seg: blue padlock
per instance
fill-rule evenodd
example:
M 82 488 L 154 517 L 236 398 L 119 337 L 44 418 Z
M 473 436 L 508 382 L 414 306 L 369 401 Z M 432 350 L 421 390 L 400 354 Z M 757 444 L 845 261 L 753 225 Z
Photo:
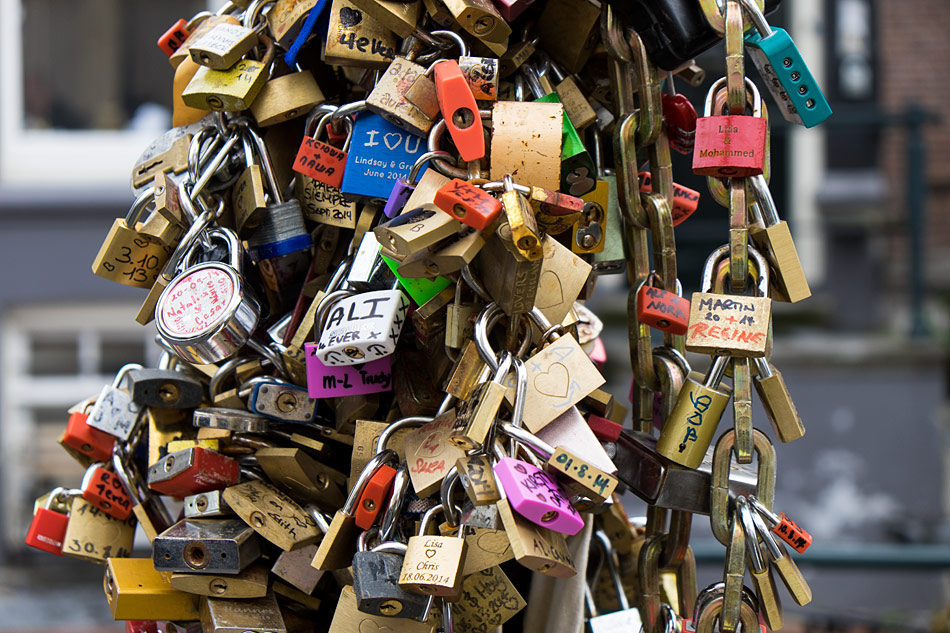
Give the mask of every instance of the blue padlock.
M 364 199 L 373 198 L 388 199 L 396 181 L 406 177 L 418 158 L 427 151 L 426 140 L 393 125 L 375 113 L 362 112 L 357 116 L 342 182 L 341 189 L 346 196 Z
M 741 5 L 750 17 L 755 28 L 743 38 L 753 60 L 773 97 L 780 106 L 783 116 L 788 122 L 803 125 L 808 128 L 818 125 L 830 116 L 832 111 L 826 99 L 789 34 L 783 29 L 769 26 L 764 15 L 753 0 L 740 0 Z

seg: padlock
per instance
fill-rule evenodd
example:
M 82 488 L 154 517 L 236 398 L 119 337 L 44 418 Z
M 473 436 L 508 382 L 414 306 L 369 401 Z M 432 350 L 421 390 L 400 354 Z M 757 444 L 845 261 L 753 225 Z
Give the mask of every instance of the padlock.
M 284 201 L 275 197 L 274 204 L 268 205 L 260 215 L 260 222 L 252 234 L 247 237 L 247 252 L 252 261 L 256 263 L 265 286 L 275 293 L 280 304 L 287 304 L 296 300 L 298 288 L 307 274 L 311 261 L 310 250 L 313 245 L 313 239 L 306 227 L 300 203 L 295 199 Z
M 250 381 L 250 395 L 248 401 L 248 408 L 251 412 L 269 417 L 282 422 L 307 423 L 315 421 L 317 416 L 317 402 L 309 397 L 306 389 L 270 377 L 257 377 Z
M 500 627 L 526 607 L 527 603 L 500 566 L 496 565 L 469 575 L 463 580 L 460 600 L 451 603 L 451 616 L 454 624 L 459 631 L 492 630 L 492 627 Z
M 561 65 L 568 73 L 577 73 L 582 70 L 598 42 L 601 7 L 590 0 L 555 0 L 546 2 L 538 19 L 536 27 L 541 45 L 554 61 Z
M 416 161 L 406 177 L 397 179 L 383 209 L 384 216 L 391 219 L 397 216 L 403 211 L 408 200 L 418 186 L 424 170 L 429 168 L 426 163 L 436 158 L 454 160 L 449 152 L 437 151 L 423 153 Z
M 754 28 L 744 38 L 746 48 L 773 97 L 778 104 L 786 121 L 810 128 L 820 124 L 833 113 L 826 99 L 789 34 L 782 28 L 770 27 L 760 7 L 750 0 L 741 0 L 740 4 L 750 18 Z
M 153 198 L 153 191 L 147 190 L 138 196 L 124 219 L 116 218 L 92 264 L 92 272 L 98 276 L 125 285 L 149 289 L 153 284 L 172 253 L 171 247 L 148 235 L 134 229 Z
M 399 38 L 406 38 L 415 32 L 423 11 L 421 0 L 413 0 L 409 2 L 404 2 L 396 0 L 378 0 L 372 3 L 365 0 L 356 0 L 353 4 L 365 14 L 374 18 L 386 28 L 392 30 Z
M 348 136 L 341 150 L 319 140 L 321 133 L 330 120 L 332 113 L 327 113 L 318 118 L 309 120 L 317 122 L 313 135 L 305 134 L 295 159 L 293 168 L 295 172 L 323 183 L 335 189 L 340 189 L 346 164 L 351 136 Z M 308 122 L 308 131 L 312 123 Z M 349 126 L 349 119 L 344 119 Z
M 131 370 L 128 375 L 132 401 L 141 407 L 179 409 L 192 409 L 198 407 L 204 399 L 204 387 L 201 382 L 180 371 L 148 368 Z
M 487 366 L 485 372 L 486 378 L 472 391 L 471 396 L 458 405 L 455 422 L 449 440 L 452 444 L 464 450 L 469 451 L 482 448 L 494 427 L 496 418 L 507 393 L 507 376 L 512 367 L 512 355 L 506 351 L 499 359 L 491 380 L 487 380 Z
M 763 173 L 766 150 L 767 122 L 762 116 L 761 98 L 755 85 L 745 78 L 746 89 L 751 93 L 753 102 L 752 115 L 734 114 L 721 115 L 712 111 L 715 94 L 727 84 L 725 76 L 714 82 L 707 94 L 704 116 L 697 120 L 692 166 L 693 172 L 699 175 L 712 176 L 722 178 L 755 176 Z
M 764 358 L 758 358 L 754 359 L 756 369 L 754 383 L 761 402 L 774 431 L 782 442 L 788 442 L 803 437 L 805 433 L 804 425 L 790 396 L 782 374 L 777 370 Z
M 191 34 L 192 30 L 189 26 L 189 22 L 181 18 L 160 36 L 156 43 L 159 48 L 170 58 L 175 52 L 188 38 Z
M 748 566 L 760 611 L 766 624 L 770 630 L 781 630 L 783 626 L 783 613 L 780 599 L 771 573 L 771 569 L 759 543 L 759 538 L 753 520 L 752 511 L 745 497 L 738 497 L 736 501 L 736 505 L 734 521 L 741 523 L 746 543 L 746 555 Z
M 717 356 L 713 360 L 702 383 L 689 376 L 677 398 L 673 409 L 663 427 L 656 448 L 657 452 L 674 462 L 690 468 L 697 468 L 703 460 L 730 397 L 730 392 L 720 386 L 729 358 L 725 356 Z
M 143 369 L 141 365 L 133 363 L 124 366 L 120 369 L 111 385 L 104 386 L 90 412 L 86 422 L 90 426 L 127 442 L 137 429 L 141 418 L 142 408 L 133 401 L 130 392 L 121 388 L 131 371 Z
M 498 97 L 499 69 L 499 59 L 492 57 L 482 57 L 463 55 L 458 58 L 459 67 L 475 99 L 485 101 L 496 101 Z
M 423 139 L 398 127 L 382 116 L 371 112 L 362 112 L 355 118 L 352 147 L 348 156 L 341 189 L 346 195 L 361 199 L 388 199 L 396 182 L 408 175 L 414 164 L 426 151 L 426 145 Z M 423 174 L 423 181 L 429 172 Z
M 455 178 L 439 189 L 435 198 L 435 204 L 448 214 L 461 222 L 478 230 L 483 230 L 496 220 L 502 211 L 502 203 L 482 189 L 466 181 Z
M 197 41 L 205 34 L 219 24 L 241 25 L 240 19 L 232 15 L 211 15 L 207 12 L 199 12 L 186 23 L 185 28 L 188 32 L 184 40 L 180 43 L 169 53 L 167 48 L 162 46 L 162 40 L 171 35 L 167 42 L 170 48 L 173 43 L 172 39 L 176 37 L 173 33 L 175 25 L 160 38 L 158 44 L 169 57 L 169 64 L 176 70 L 185 62 L 198 66 L 196 62 L 190 58 L 188 50 L 191 44 Z
M 266 433 L 270 426 L 268 418 L 260 415 L 252 414 L 243 409 L 235 409 L 223 407 L 204 407 L 195 411 L 193 415 L 193 425 L 199 429 L 217 429 L 247 433 Z
M 266 14 L 267 27 L 274 39 L 276 44 L 284 50 L 288 50 L 298 37 L 309 13 L 318 4 L 317 0 L 277 0 Z
M 507 230 L 512 242 L 520 255 L 528 261 L 537 261 L 543 257 L 543 251 L 541 247 L 541 240 L 534 214 L 525 197 L 515 189 L 514 183 L 509 173 L 503 177 L 505 189 L 501 196 L 501 203 L 505 213 Z
M 362 626 L 366 630 L 378 630 L 383 631 L 387 628 L 391 629 L 395 626 L 403 633 L 436 633 L 436 624 L 431 620 L 420 622 L 407 618 L 371 615 L 359 610 L 356 596 L 352 585 L 343 585 L 340 595 L 328 632 L 333 633 L 345 633 L 357 630 Z
M 522 517 L 514 512 L 506 499 L 502 499 L 497 502 L 496 506 L 516 560 L 523 566 L 533 571 L 558 578 L 568 578 L 576 575 L 576 568 L 570 551 L 563 535 L 544 528 Z
M 460 482 L 468 497 L 475 506 L 493 506 L 501 497 L 497 483 L 493 475 L 491 460 L 488 456 L 475 454 L 462 457 L 455 462 Z
M 480 304 L 474 303 L 462 303 L 461 296 L 462 284 L 456 284 L 456 290 L 453 302 L 447 306 L 445 317 L 445 334 L 444 345 L 453 349 L 462 349 L 473 338 L 475 321 L 481 308 Z
M 274 57 L 274 42 L 262 35 L 260 39 L 266 43 L 267 49 L 261 61 L 246 58 L 238 61 L 232 66 L 224 70 L 213 70 L 204 66 L 199 67 L 197 71 L 181 93 L 181 97 L 185 105 L 194 108 L 235 112 L 249 109 L 267 82 L 268 76 L 267 70 Z
M 316 545 L 311 544 L 295 550 L 281 552 L 274 562 L 271 571 L 277 577 L 299 590 L 308 595 L 313 593 L 325 573 L 312 567 L 310 563 L 317 549 Z
M 116 437 L 88 424 L 89 413 L 94 406 L 94 402 L 90 401 L 82 410 L 71 413 L 68 419 L 66 429 L 60 439 L 62 445 L 93 461 L 103 461 L 111 458 Z
M 215 70 L 225 70 L 231 67 L 258 44 L 258 37 L 254 30 L 244 26 L 220 22 L 188 44 L 188 53 L 193 61 L 205 67 Z
M 397 36 L 371 16 L 362 12 L 350 0 L 333 0 L 329 10 L 329 22 L 323 59 L 326 63 L 342 66 L 354 66 L 364 68 L 384 69 L 394 59 L 397 46 Z
M 366 99 L 366 107 L 369 111 L 378 115 L 394 126 L 420 136 L 427 136 L 434 123 L 435 113 L 431 111 L 431 106 L 427 107 L 428 112 L 421 109 L 407 99 L 406 94 L 419 78 L 426 76 L 426 68 L 403 57 L 397 55 L 383 73 L 376 85 Z M 430 97 L 427 101 L 431 102 L 435 92 L 435 87 L 433 83 L 428 90 Z M 420 96 L 415 96 L 415 101 L 421 103 Z
M 345 501 L 345 476 L 339 471 L 312 457 L 300 447 L 281 448 L 277 447 L 257 448 L 255 455 L 258 464 L 272 484 L 290 493 L 297 499 L 315 504 L 321 508 L 336 508 Z
M 554 86 L 555 93 L 564 107 L 565 114 L 576 131 L 580 132 L 595 122 L 597 118 L 597 114 L 576 82 L 573 76 L 566 73 L 553 61 L 547 60 L 545 68 L 549 71 L 553 79 L 557 82 Z
M 492 107 L 492 129 L 490 179 L 502 181 L 506 174 L 517 174 L 520 182 L 555 191 L 561 189 L 561 144 L 563 133 L 563 106 L 558 103 L 499 101 Z M 533 143 L 525 144 L 524 138 L 531 138 Z
M 260 312 L 259 304 L 250 293 L 241 275 L 242 265 L 242 248 L 235 234 L 227 229 L 215 229 L 209 232 L 210 237 L 224 242 L 228 248 L 229 263 L 209 262 L 187 268 L 167 286 L 159 297 L 155 311 L 158 334 L 179 357 L 187 361 L 202 364 L 218 362 L 234 355 L 248 340 L 256 328 Z
M 409 301 L 400 290 L 386 290 L 362 293 L 344 298 L 329 307 L 319 338 L 317 355 L 321 363 L 328 366 L 349 365 L 380 359 L 393 353 L 404 324 Z
M 611 581 L 611 585 L 617 598 L 619 609 L 608 613 L 598 613 L 596 609 L 592 610 L 587 623 L 591 633 L 613 633 L 639 629 L 643 625 L 637 607 L 631 607 L 615 559 L 616 554 L 609 538 L 603 530 L 596 530 L 591 539 L 592 545 L 597 546 L 600 551 Z M 593 607 L 593 601 L 588 601 L 588 608 Z
M 218 598 L 237 599 L 248 599 L 264 597 L 267 593 L 269 579 L 267 566 L 262 564 L 254 564 L 237 575 L 220 574 L 171 573 L 170 582 L 172 588 L 194 594 Z
M 223 499 L 221 490 L 213 490 L 184 497 L 184 506 L 183 510 L 185 518 L 209 518 L 227 516 L 233 514 L 227 504 Z
M 464 451 L 450 442 L 449 437 L 455 426 L 455 409 L 450 409 L 432 419 L 426 417 L 408 418 L 422 423 L 420 428 L 412 430 L 404 439 L 405 454 L 414 491 L 421 497 L 428 496 L 439 490 L 445 478 L 450 472 L 458 458 L 464 455 Z
M 514 511 L 538 525 L 560 533 L 574 535 L 584 527 L 584 521 L 571 503 L 569 497 L 563 487 L 548 473 L 524 461 L 505 457 L 495 462 L 493 469 L 500 482 L 509 503 Z
M 179 197 L 179 189 L 173 180 L 165 173 L 155 175 L 152 186 L 152 200 L 147 204 L 152 209 L 143 220 L 135 224 L 132 228 L 172 248 L 176 248 L 187 229 L 191 220 L 186 216 L 187 210 L 183 209 Z
M 563 485 L 565 491 L 582 495 L 597 504 L 603 503 L 612 495 L 618 484 L 618 480 L 611 474 L 593 464 L 593 460 L 587 460 L 581 457 L 582 449 L 568 442 L 560 443 L 555 446 L 537 436 L 529 433 L 513 424 L 502 423 L 499 428 L 533 453 L 543 462 L 543 466 L 547 472 L 561 476 L 559 483 Z M 617 470 L 607 456 L 603 457 L 609 465 L 605 466 L 615 472 Z M 517 413 L 512 417 L 518 418 Z M 543 430 L 549 430 L 550 426 Z
M 676 293 L 659 288 L 649 283 L 657 278 L 655 273 L 651 272 L 642 282 L 636 293 L 636 304 L 637 320 L 662 331 L 681 336 L 687 332 L 688 321 L 690 306 L 689 301 L 682 297 L 682 290 L 678 279 L 676 285 Z
M 395 458 L 395 452 L 391 449 L 383 449 L 370 458 L 357 476 L 344 504 L 335 514 L 312 560 L 312 567 L 321 570 L 331 570 L 342 569 L 352 564 L 352 558 L 357 550 L 356 537 L 357 528 L 354 517 L 359 498 L 377 466 Z
M 397 617 L 424 621 L 429 611 L 427 607 L 429 599 L 406 591 L 398 584 L 400 574 L 407 548 L 406 544 L 395 542 L 383 542 L 370 549 L 365 548 L 366 535 L 365 531 L 359 538 L 360 547 L 353 559 L 353 590 L 356 596 L 358 608 L 361 612 L 376 616 Z
M 148 485 L 151 489 L 166 495 L 181 499 L 192 494 L 223 488 L 237 482 L 239 477 L 239 466 L 235 460 L 217 452 L 196 446 L 167 454 L 148 468 Z
M 812 601 L 812 592 L 801 572 L 782 545 L 774 539 L 773 532 L 778 533 L 774 529 L 770 532 L 763 518 L 763 513 L 757 507 L 751 516 L 759 537 L 765 544 L 771 564 L 774 564 L 777 572 L 795 602 L 802 607 Z M 753 501 L 753 506 L 758 502 Z M 751 495 L 750 500 L 755 499 Z
M 106 597 L 114 619 L 121 620 L 167 620 L 186 621 L 198 619 L 197 596 L 172 588 L 167 577 L 154 569 L 151 558 L 124 558 L 112 557 L 107 560 L 103 584 Z
M 441 503 L 426 511 L 421 521 L 418 535 L 410 537 L 398 582 L 400 587 L 411 593 L 436 596 L 450 602 L 458 600 L 461 596 L 462 572 L 467 546 L 463 537 L 451 536 L 426 535 L 434 515 L 444 510 Z
M 505 52 L 511 29 L 499 11 L 498 6 L 487 0 L 442 0 L 451 19 L 491 50 L 494 54 L 499 55 Z M 450 23 L 445 28 L 452 28 L 454 24 Z
M 121 520 L 128 518 L 132 511 L 133 503 L 118 477 L 105 468 L 103 463 L 96 463 L 87 469 L 80 487 L 82 491 L 81 495 L 84 500 L 111 516 Z
M 748 499 L 752 507 L 766 522 L 772 526 L 772 531 L 799 553 L 804 553 L 812 543 L 812 536 L 800 527 L 783 513 L 776 514 L 759 502 L 754 495 L 749 495 Z
M 742 357 L 765 357 L 768 344 L 771 316 L 771 301 L 767 296 L 769 269 L 765 259 L 755 248 L 748 247 L 750 265 L 754 262 L 758 276 L 756 296 L 716 294 L 714 275 L 716 266 L 725 261 L 731 251 L 727 244 L 712 252 L 704 268 L 702 292 L 693 293 L 690 302 L 689 322 L 685 343 L 686 351 L 717 355 L 728 355 Z
M 238 574 L 261 556 L 260 542 L 254 531 L 240 519 L 183 519 L 158 535 L 152 543 L 152 558 L 155 569 L 159 571 L 205 574 Z
M 485 156 L 485 144 L 479 109 L 471 90 L 456 60 L 442 60 L 435 63 L 431 68 L 434 78 L 439 106 L 445 121 L 446 127 L 462 159 L 467 162 L 479 160 Z
M 371 529 L 393 490 L 393 485 L 398 471 L 391 464 L 381 463 L 374 470 L 359 496 L 354 513 L 355 525 L 365 531 Z
M 323 103 L 325 98 L 311 72 L 298 68 L 294 71 L 275 77 L 272 74 L 250 106 L 250 111 L 260 127 L 268 127 L 307 115 L 315 107 Z
M 239 600 L 211 597 L 201 597 L 200 605 L 201 630 L 210 633 L 233 633 L 237 631 L 254 631 L 258 633 L 287 633 L 288 629 L 273 590 L 260 598 Z
M 131 555 L 137 521 L 134 516 L 121 519 L 111 516 L 99 508 L 88 502 L 77 494 L 69 499 L 69 520 L 63 540 L 62 554 L 90 562 L 105 563 L 107 559 L 114 557 L 127 557 Z
M 688 155 L 693 151 L 695 141 L 697 114 L 695 109 L 689 99 L 675 90 L 673 74 L 668 77 L 669 94 L 663 93 L 661 98 L 664 127 L 669 139 L 670 148 L 681 154 Z
M 226 488 L 223 497 L 236 514 L 262 537 L 286 552 L 300 548 L 315 542 L 321 534 L 316 522 L 309 512 L 303 508 L 287 494 L 264 482 L 251 480 Z
M 693 190 L 673 182 L 673 197 L 671 210 L 672 214 L 673 226 L 676 227 L 687 219 L 697 210 L 700 196 L 699 192 Z M 640 188 L 641 193 L 652 193 L 652 178 L 650 172 L 639 172 Z
M 424 204 L 406 211 L 385 223 L 379 225 L 373 230 L 380 244 L 395 257 L 403 260 L 422 250 L 435 245 L 457 234 L 461 228 L 461 224 L 433 204 Z
M 607 216 L 605 208 L 597 201 L 587 201 L 580 218 L 572 226 L 571 250 L 575 253 L 582 254 L 592 254 L 604 251 L 607 234 L 606 228 Z
M 49 493 L 43 507 L 36 508 L 25 538 L 26 544 L 37 549 L 62 556 L 65 537 L 69 520 L 69 501 L 64 488 L 58 488 Z M 52 508 L 57 507 L 59 511 Z
M 772 279 L 773 284 L 781 290 L 782 297 L 792 303 L 811 297 L 811 292 L 787 223 L 779 219 L 774 201 L 764 176 L 759 175 L 749 179 L 756 196 L 757 203 L 756 207 L 761 213 L 765 227 L 750 226 L 750 236 L 762 252 L 774 266 L 775 275 Z

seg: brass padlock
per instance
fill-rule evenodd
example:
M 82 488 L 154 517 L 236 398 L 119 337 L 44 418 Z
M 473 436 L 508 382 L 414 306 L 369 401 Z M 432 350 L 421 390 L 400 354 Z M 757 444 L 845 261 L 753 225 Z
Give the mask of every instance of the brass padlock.
M 222 496 L 234 512 L 264 538 L 285 551 L 296 549 L 314 542 L 321 536 L 314 518 L 289 496 L 267 483 L 256 481 L 250 481 L 226 488 Z
M 407 38 L 416 31 L 423 9 L 421 0 L 402 1 L 398 0 L 356 0 L 352 3 L 362 12 L 379 22 L 383 27 L 392 31 L 400 38 Z
M 215 25 L 192 42 L 188 42 L 188 53 L 193 61 L 203 66 L 216 70 L 225 70 L 231 67 L 241 58 L 258 44 L 258 37 L 255 31 L 242 25 L 221 22 Z
M 121 620 L 195 620 L 199 617 L 197 601 L 197 596 L 172 588 L 166 576 L 155 570 L 151 558 L 124 558 L 112 557 L 107 560 L 104 581 L 104 591 L 114 619 Z
M 561 153 L 563 106 L 559 103 L 500 101 L 494 105 L 492 112 L 492 130 L 490 179 L 501 181 L 506 174 L 517 174 L 519 182 L 529 186 L 536 186 L 556 191 L 560 189 Z M 530 145 L 524 142 L 524 138 L 532 138 Z
M 329 22 L 323 60 L 328 64 L 384 69 L 394 60 L 397 46 L 397 39 L 394 33 L 371 16 L 362 12 L 349 0 L 333 0 L 330 7 Z
M 456 536 L 442 536 L 426 535 L 427 529 L 436 513 L 443 511 L 441 503 L 428 510 L 423 517 L 418 535 L 410 537 L 398 584 L 407 591 L 427 595 L 439 596 L 448 601 L 456 601 L 461 597 L 462 573 L 467 546 L 464 538 Z
M 434 124 L 434 117 L 428 115 L 406 98 L 406 94 L 419 78 L 425 76 L 426 68 L 403 57 L 397 55 L 383 73 L 378 82 L 366 100 L 366 108 L 378 114 L 396 126 L 421 136 L 427 135 Z M 435 91 L 434 82 L 430 88 L 433 95 Z
M 172 252 L 171 248 L 148 235 L 135 230 L 134 227 L 153 199 L 153 190 L 148 190 L 138 196 L 124 219 L 116 218 L 92 264 L 92 272 L 98 276 L 126 285 L 143 288 L 150 288 L 167 262 Z
M 299 69 L 277 77 L 271 76 L 252 103 L 250 109 L 259 126 L 268 127 L 306 115 L 315 107 L 323 103 L 325 98 L 311 72 Z
M 222 111 L 241 111 L 249 109 L 267 82 L 267 69 L 272 62 L 275 54 L 273 42 L 268 39 L 267 49 L 261 61 L 250 59 L 242 59 L 226 70 L 214 70 L 201 66 L 181 94 L 183 102 L 189 107 Z

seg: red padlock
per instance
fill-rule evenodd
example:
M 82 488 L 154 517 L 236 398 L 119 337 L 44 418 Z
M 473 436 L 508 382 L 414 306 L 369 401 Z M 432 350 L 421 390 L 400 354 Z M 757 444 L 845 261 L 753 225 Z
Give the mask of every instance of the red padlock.
M 180 19 L 175 23 L 157 40 L 157 45 L 167 56 L 171 57 L 185 41 L 190 36 L 191 31 L 188 27 L 188 23 L 185 19 Z
M 590 414 L 587 418 L 587 422 L 589 427 L 600 442 L 615 442 L 619 439 L 622 429 L 621 425 L 611 420 L 595 414 Z
M 685 155 L 689 154 L 693 149 L 694 145 L 697 116 L 696 110 L 688 99 L 683 94 L 662 94 L 663 118 L 671 149 Z
M 483 189 L 463 180 L 455 178 L 440 188 L 435 194 L 434 203 L 441 209 L 459 221 L 478 230 L 483 230 L 498 218 L 502 209 L 501 201 L 491 195 Z
M 105 461 L 111 458 L 116 439 L 113 435 L 106 433 L 87 424 L 87 420 L 93 405 L 89 404 L 83 411 L 70 414 L 65 431 L 60 441 L 67 446 L 90 458 L 95 461 Z
M 210 449 L 196 446 L 166 454 L 150 467 L 148 473 L 148 487 L 160 493 L 180 499 L 190 495 L 224 488 L 237 483 L 240 473 L 237 461 Z
M 30 524 L 25 540 L 26 545 L 63 557 L 62 550 L 69 519 L 68 513 L 60 512 L 52 509 L 53 504 L 65 504 L 69 502 L 59 499 L 66 490 L 62 488 L 57 488 L 50 493 L 45 507 L 37 509 Z
M 678 335 L 682 335 L 687 332 L 690 308 L 690 302 L 681 296 L 681 287 L 677 279 L 677 294 L 656 287 L 650 284 L 650 280 L 656 276 L 652 272 L 641 282 L 636 295 L 636 311 L 638 320 L 656 329 Z
M 316 132 L 311 136 L 309 132 L 303 138 L 293 164 L 293 170 L 328 185 L 339 189 L 341 186 L 351 138 L 348 136 L 341 150 L 318 139 L 332 113 L 327 113 L 322 116 L 316 126 Z M 349 119 L 344 119 L 350 127 Z
M 753 509 L 761 515 L 771 527 L 773 532 L 799 553 L 804 553 L 812 543 L 812 536 L 783 513 L 774 513 L 757 500 L 754 496 L 750 495 L 748 499 Z
M 714 98 L 718 90 L 723 88 L 727 79 L 723 77 L 715 82 L 707 95 L 704 116 L 697 120 L 692 166 L 694 173 L 705 176 L 728 177 L 745 177 L 763 174 L 767 131 L 767 122 L 762 116 L 761 96 L 752 81 L 746 79 L 747 93 L 752 92 L 753 116 L 747 116 L 742 114 L 712 115 Z
M 466 161 L 474 161 L 485 157 L 484 135 L 478 106 L 467 81 L 456 60 L 442 60 L 434 64 L 434 79 L 439 107 L 445 121 L 446 127 L 454 142 L 462 159 Z
M 673 196 L 671 212 L 672 213 L 673 227 L 677 226 L 690 217 L 697 210 L 700 193 L 696 191 L 673 182 Z M 639 172 L 640 188 L 640 193 L 652 193 L 652 180 L 651 173 L 647 171 Z
M 387 500 L 392 489 L 397 472 L 395 468 L 386 464 L 382 464 L 375 471 L 367 483 L 359 497 L 354 516 L 356 525 L 363 530 L 369 530 L 372 526 Z
M 111 516 L 121 520 L 128 518 L 132 511 L 133 503 L 119 478 L 113 473 L 106 469 L 102 463 L 91 465 L 87 470 L 82 482 L 82 498 Z

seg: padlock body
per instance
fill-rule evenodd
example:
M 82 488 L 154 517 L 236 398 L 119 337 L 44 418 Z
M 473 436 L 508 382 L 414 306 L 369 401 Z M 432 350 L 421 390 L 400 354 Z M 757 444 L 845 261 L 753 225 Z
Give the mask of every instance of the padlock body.
M 771 302 L 769 298 L 699 292 L 691 294 L 690 313 L 685 345 L 687 351 L 713 355 L 727 355 L 745 357 L 762 357 L 766 355 L 771 314 Z
M 124 219 L 116 218 L 92 264 L 92 272 L 98 276 L 125 285 L 143 288 L 151 288 L 172 252 L 170 247 L 145 234 L 130 228 Z
M 774 526 L 772 531 L 792 547 L 799 553 L 804 553 L 812 543 L 812 536 L 800 527 L 783 513 L 779 513 L 780 522 Z
M 775 274 L 772 281 L 790 303 L 795 303 L 811 296 L 811 292 L 788 225 L 784 220 L 779 223 L 765 228 L 751 228 L 749 234 L 775 267 Z
M 187 20 L 180 19 L 156 40 L 158 46 L 169 58 L 181 46 L 191 33 L 187 27 Z
M 324 102 L 325 98 L 311 73 L 307 71 L 299 71 L 268 80 L 251 105 L 251 111 L 259 126 L 266 127 L 307 115 L 314 107 Z
M 434 66 L 434 77 L 439 105 L 447 128 L 463 161 L 480 160 L 485 154 L 485 143 L 478 106 L 456 60 L 443 60 Z
M 499 200 L 480 188 L 457 178 L 440 188 L 436 194 L 434 202 L 441 209 L 459 221 L 478 230 L 483 230 L 498 218 L 502 209 L 502 204 Z
M 526 462 L 506 457 L 496 461 L 493 469 L 505 491 L 509 503 L 514 511 L 538 525 L 563 534 L 574 535 L 583 528 L 584 522 L 575 508 L 571 505 L 569 496 L 562 486 L 548 473 Z
M 401 557 L 389 553 L 365 551 L 356 553 L 353 558 L 353 591 L 356 596 L 359 611 L 371 615 L 419 619 L 424 615 L 428 599 L 419 595 L 406 592 L 398 583 L 403 562 Z
M 70 447 L 96 461 L 103 461 L 111 458 L 116 438 L 88 424 L 88 415 L 81 412 L 75 412 L 69 416 L 66 429 L 62 441 Z
M 805 433 L 805 428 L 787 388 L 783 376 L 778 371 L 774 371 L 773 375 L 766 378 L 756 378 L 754 382 L 757 392 L 769 419 L 776 434 L 782 442 L 789 442 L 803 437 Z
M 384 290 L 357 294 L 341 300 L 330 309 L 324 329 L 319 338 L 317 358 L 326 366 L 350 365 L 372 361 L 391 355 L 394 351 L 405 321 L 409 302 L 400 290 Z
M 148 468 L 148 485 L 151 489 L 166 495 L 181 499 L 189 495 L 223 488 L 237 483 L 239 476 L 239 465 L 234 459 L 213 451 L 200 447 L 195 447 L 170 453 Z
M 203 66 L 198 68 L 194 76 L 180 95 L 185 105 L 194 108 L 236 112 L 249 109 L 267 81 L 266 67 L 262 62 L 246 59 L 242 59 L 226 70 L 213 70 Z
M 688 300 L 674 293 L 645 284 L 637 292 L 637 314 L 638 320 L 654 328 L 677 335 L 684 335 L 687 331 L 690 305 Z
M 722 178 L 733 177 L 744 177 L 763 174 L 767 129 L 767 122 L 764 118 L 738 115 L 702 116 L 697 121 L 692 166 L 694 173 L 705 176 L 713 176 Z
M 358 115 L 354 124 L 351 145 L 341 188 L 344 194 L 358 198 L 387 198 L 392 191 L 393 183 L 402 178 L 406 178 L 418 158 L 428 150 L 423 138 L 400 128 L 381 116 L 367 111 Z M 424 164 L 417 176 L 421 179 L 430 167 Z
M 388 498 L 392 488 L 397 472 L 395 468 L 385 464 L 380 466 L 370 479 L 359 498 L 354 517 L 357 526 L 364 530 L 370 530 Z
M 772 34 L 764 38 L 753 28 L 745 37 L 746 48 L 764 80 L 769 90 L 780 107 L 783 116 L 788 122 L 804 125 L 807 129 L 818 125 L 829 117 L 832 111 L 819 86 L 789 34 L 781 27 L 772 27 Z
M 82 498 L 102 510 L 111 516 L 121 520 L 125 519 L 131 514 L 133 503 L 118 477 L 101 466 L 94 469 L 92 476 L 84 488 Z
M 410 184 L 405 180 L 401 178 L 395 181 L 391 192 L 383 208 L 383 212 L 386 217 L 392 219 L 401 213 L 407 201 L 415 189 L 415 186 Z
M 442 597 L 450 601 L 457 600 L 461 591 L 463 565 L 467 546 L 463 538 L 426 535 L 410 537 L 399 578 L 399 585 L 408 592 Z
M 339 189 L 343 179 L 347 157 L 347 153 L 324 142 L 305 136 L 302 141 L 294 162 L 293 170 L 332 187 Z
M 38 508 L 33 517 L 26 536 L 25 543 L 30 546 L 47 552 L 62 556 L 63 543 L 69 520 L 67 515 L 44 508 Z
M 681 390 L 674 407 L 660 433 L 656 449 L 659 454 L 677 463 L 690 468 L 696 468 L 701 464 L 707 449 L 714 438 L 715 432 L 730 397 L 727 392 L 710 388 L 688 377 Z
M 696 191 L 673 182 L 673 196 L 671 212 L 672 212 L 673 226 L 677 226 L 686 220 L 696 211 L 700 197 L 700 193 Z M 641 193 L 652 193 L 652 178 L 650 172 L 639 172 Z

